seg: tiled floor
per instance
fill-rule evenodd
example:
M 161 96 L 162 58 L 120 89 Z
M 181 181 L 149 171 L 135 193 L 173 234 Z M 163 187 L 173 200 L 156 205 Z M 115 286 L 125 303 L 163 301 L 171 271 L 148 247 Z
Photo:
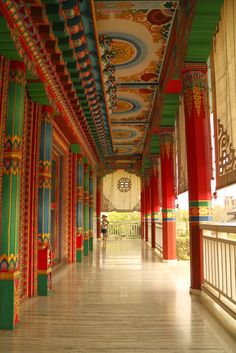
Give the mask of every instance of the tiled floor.
M 170 265 L 159 262 L 152 249 L 146 244 L 139 240 L 109 240 L 96 243 L 94 253 L 83 259 L 83 264 L 72 264 L 63 269 L 55 278 L 53 295 L 45 298 L 35 298 L 23 304 L 21 325 L 13 332 L 0 332 L 0 353 L 7 353 L 39 353 L 60 352 L 72 353 L 76 352 L 81 353 L 177 353 L 196 352 L 211 353 L 236 352 L 236 344 L 198 301 L 198 299 L 189 295 L 189 263 L 181 262 L 176 265 Z

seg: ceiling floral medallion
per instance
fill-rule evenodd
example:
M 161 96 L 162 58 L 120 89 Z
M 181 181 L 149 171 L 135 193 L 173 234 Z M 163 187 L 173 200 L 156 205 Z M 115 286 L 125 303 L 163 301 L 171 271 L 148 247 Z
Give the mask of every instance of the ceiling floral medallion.
M 178 6 L 177 1 L 168 1 L 162 5 L 160 9 L 152 9 L 150 12 L 149 9 L 124 9 L 123 11 L 119 11 L 114 17 L 118 19 L 129 20 L 136 22 L 145 26 L 151 34 L 153 38 L 153 43 L 158 43 L 162 36 L 167 37 L 170 29 L 171 24 L 170 23 Z M 168 33 L 163 33 L 163 31 L 166 32 Z
M 119 146 L 119 148 L 117 148 L 117 153 L 122 154 L 127 154 L 132 152 L 132 149 L 129 147 Z
M 120 39 L 114 39 L 112 40 L 112 44 L 114 55 L 114 65 L 121 65 L 126 64 L 130 62 L 136 58 L 137 52 L 136 48 L 130 43 L 127 41 Z
M 153 9 L 148 13 L 147 18 L 149 22 L 155 25 L 162 25 L 166 24 L 171 21 L 173 14 L 171 10 L 169 9 Z
M 119 99 L 117 102 L 115 109 L 114 108 L 113 113 L 122 113 L 132 111 L 132 110 L 134 106 L 131 102 L 127 100 Z
M 132 98 L 126 99 L 122 97 L 121 97 L 117 99 L 116 106 L 113 110 L 112 113 L 115 114 L 120 114 L 133 113 L 139 111 L 141 106 L 140 102 L 139 102 Z
M 130 130 L 114 129 L 113 130 L 113 135 L 114 139 L 117 139 L 122 140 L 136 137 L 137 133 L 134 131 Z

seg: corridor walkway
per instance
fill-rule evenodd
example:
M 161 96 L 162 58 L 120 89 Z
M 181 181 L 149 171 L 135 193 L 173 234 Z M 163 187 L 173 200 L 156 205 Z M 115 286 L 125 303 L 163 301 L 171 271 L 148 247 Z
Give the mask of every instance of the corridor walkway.
M 201 305 L 196 298 L 191 298 L 189 294 L 189 264 L 183 262 L 176 265 L 169 265 L 159 262 L 150 246 L 139 240 L 111 240 L 101 241 L 95 244 L 94 257 L 91 253 L 88 258 L 84 259 L 82 264 L 74 264 L 67 266 L 57 274 L 54 284 L 54 291 L 52 296 L 32 299 L 23 304 L 22 317 L 22 324 L 13 332 L 0 332 L 0 353 L 39 353 L 60 352 L 73 353 L 175 353 L 196 352 L 211 353 L 236 352 L 236 346 L 225 331 L 213 319 Z

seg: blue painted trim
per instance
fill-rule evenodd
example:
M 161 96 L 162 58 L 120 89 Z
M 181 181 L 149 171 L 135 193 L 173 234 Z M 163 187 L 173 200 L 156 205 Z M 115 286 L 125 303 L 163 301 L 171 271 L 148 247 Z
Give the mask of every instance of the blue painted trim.
M 190 223 L 191 221 L 194 222 L 194 221 L 197 222 L 212 221 L 212 216 L 190 216 Z

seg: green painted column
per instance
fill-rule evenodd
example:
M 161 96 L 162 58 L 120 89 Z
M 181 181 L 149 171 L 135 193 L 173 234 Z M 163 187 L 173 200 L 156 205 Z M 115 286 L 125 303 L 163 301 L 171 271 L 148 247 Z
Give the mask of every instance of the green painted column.
M 83 240 L 83 184 L 84 170 L 83 157 L 81 153 L 77 155 L 77 194 L 76 215 L 76 261 L 78 262 L 82 262 Z
M 93 205 L 93 171 L 91 166 L 90 165 L 89 172 L 89 250 L 92 251 L 93 251 L 93 210 L 94 212 Z
M 50 294 L 52 288 L 51 281 L 51 184 L 52 162 L 52 131 L 53 111 L 51 107 L 47 106 L 43 106 L 42 111 L 40 145 L 39 175 L 39 189 L 38 212 L 38 295 L 46 296 Z
M 0 329 L 12 329 L 20 322 L 19 311 L 19 281 L 20 277 L 19 266 L 19 233 L 20 211 L 20 179 L 21 169 L 20 167 L 22 155 L 22 142 L 24 111 L 25 64 L 13 60 L 10 64 L 9 86 L 6 122 L 6 127 L 3 136 L 3 161 L 2 166 L 3 170 L 2 183 L 1 231 L 0 252 Z
M 84 164 L 84 256 L 88 256 L 89 252 L 89 173 L 87 161 Z

